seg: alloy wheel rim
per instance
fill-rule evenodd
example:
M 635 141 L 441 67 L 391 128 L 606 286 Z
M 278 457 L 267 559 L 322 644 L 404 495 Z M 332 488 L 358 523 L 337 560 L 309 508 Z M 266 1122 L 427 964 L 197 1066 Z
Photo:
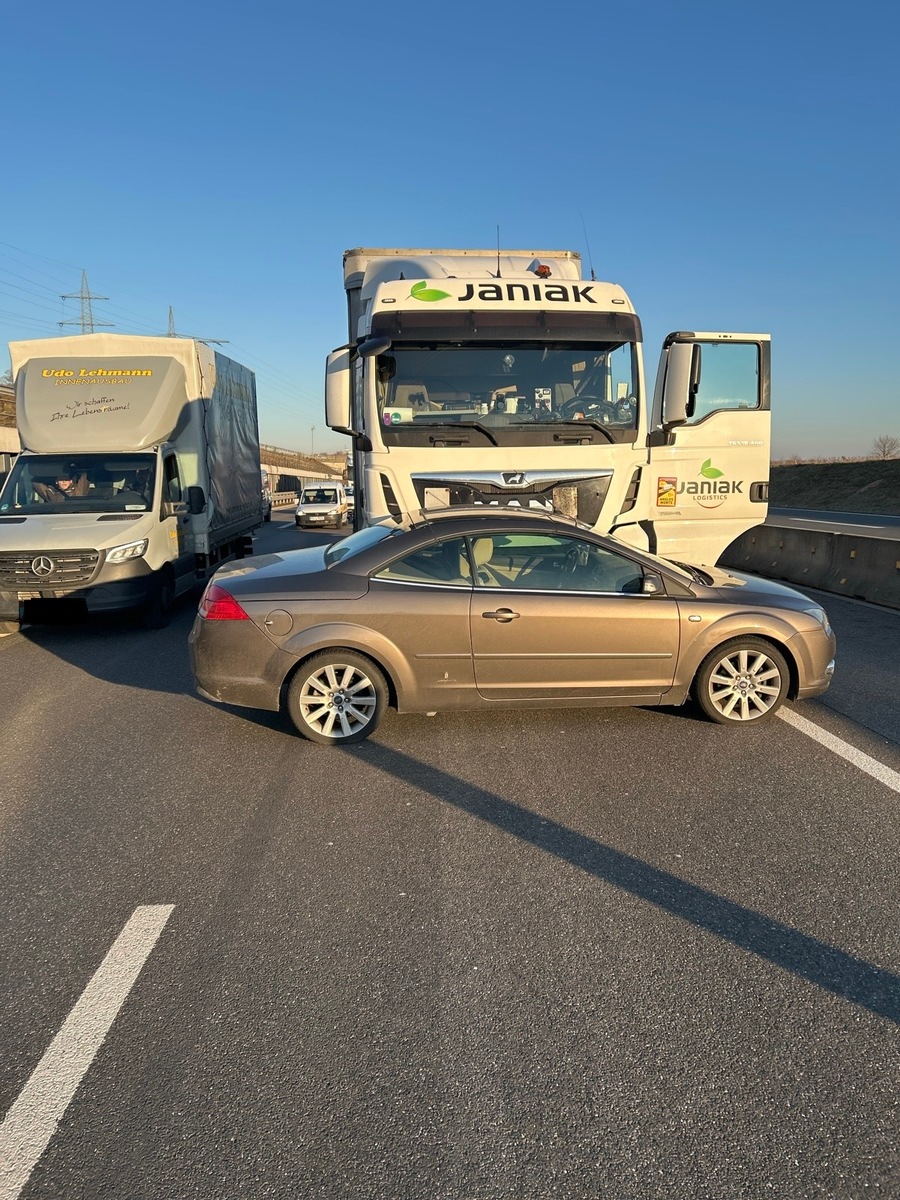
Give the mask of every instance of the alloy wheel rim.
M 299 695 L 299 708 L 303 721 L 310 729 L 323 736 L 335 739 L 350 736 L 363 730 L 373 718 L 377 703 L 376 689 L 370 678 L 361 670 L 348 664 L 335 663 L 324 666 L 306 679 Z
M 733 722 L 745 722 L 758 719 L 770 711 L 781 693 L 782 677 L 780 667 L 763 651 L 740 649 L 722 658 L 716 665 L 709 678 L 708 691 L 710 702 L 723 717 Z

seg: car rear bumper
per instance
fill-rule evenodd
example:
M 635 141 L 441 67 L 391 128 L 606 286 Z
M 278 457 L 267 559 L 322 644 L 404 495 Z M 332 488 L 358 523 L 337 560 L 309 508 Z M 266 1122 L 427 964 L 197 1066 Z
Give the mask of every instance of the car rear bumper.
M 213 702 L 272 711 L 279 711 L 282 684 L 297 661 L 296 657 L 277 648 L 263 631 L 251 621 L 207 620 L 197 615 L 189 637 L 189 649 L 192 669 L 199 693 Z

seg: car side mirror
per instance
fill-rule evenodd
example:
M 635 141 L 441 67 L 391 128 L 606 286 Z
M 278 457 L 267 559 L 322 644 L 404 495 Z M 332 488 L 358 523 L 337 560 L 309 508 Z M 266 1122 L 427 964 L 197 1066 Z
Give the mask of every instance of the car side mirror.
M 665 594 L 665 587 L 661 576 L 651 572 L 644 574 L 641 590 L 641 594 L 650 595 Z

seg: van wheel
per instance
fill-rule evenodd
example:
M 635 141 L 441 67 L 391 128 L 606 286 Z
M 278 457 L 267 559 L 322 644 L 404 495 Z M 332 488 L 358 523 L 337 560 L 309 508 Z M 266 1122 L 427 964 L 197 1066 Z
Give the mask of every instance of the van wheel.
M 320 744 L 333 746 L 350 744 L 367 738 L 379 725 L 388 701 L 388 687 L 381 670 L 370 660 L 355 652 L 336 650 L 318 653 L 301 665 L 292 678 L 287 695 L 288 713 L 298 732 L 306 738 Z
M 159 575 L 155 581 L 151 597 L 145 606 L 142 613 L 142 624 L 149 629 L 158 629 L 165 628 L 170 622 L 173 616 L 175 601 L 175 584 L 174 579 L 169 573 L 165 572 Z
M 790 678 L 787 661 L 774 646 L 760 638 L 746 637 L 725 643 L 707 656 L 698 670 L 693 687 L 694 696 L 706 716 L 717 723 L 732 725 L 744 725 L 756 723 L 772 716 L 781 706 L 787 694 Z

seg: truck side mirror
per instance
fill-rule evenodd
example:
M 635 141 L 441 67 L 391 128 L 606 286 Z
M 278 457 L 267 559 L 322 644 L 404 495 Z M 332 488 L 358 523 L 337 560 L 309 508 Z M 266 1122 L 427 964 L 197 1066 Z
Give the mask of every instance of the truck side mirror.
M 674 342 L 668 347 L 662 407 L 662 423 L 666 427 L 685 423 L 692 413 L 700 380 L 700 345 L 689 342 Z
M 351 434 L 351 373 L 349 348 L 344 347 L 330 353 L 326 361 L 325 392 L 326 424 L 336 432 Z
M 204 491 L 202 487 L 194 485 L 186 488 L 184 494 L 187 510 L 192 515 L 199 515 L 205 512 L 206 508 L 206 499 Z

